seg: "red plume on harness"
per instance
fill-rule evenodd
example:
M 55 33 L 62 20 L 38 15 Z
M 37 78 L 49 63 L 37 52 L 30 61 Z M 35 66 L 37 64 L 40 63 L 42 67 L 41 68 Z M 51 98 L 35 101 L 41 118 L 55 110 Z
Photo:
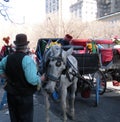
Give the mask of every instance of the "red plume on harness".
M 3 40 L 8 46 L 10 38 L 8 35 L 8 37 L 4 37 Z

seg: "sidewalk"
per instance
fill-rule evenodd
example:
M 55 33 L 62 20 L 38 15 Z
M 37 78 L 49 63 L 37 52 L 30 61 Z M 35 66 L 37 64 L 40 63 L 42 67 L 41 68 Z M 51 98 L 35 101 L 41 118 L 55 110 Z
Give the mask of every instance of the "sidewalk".
M 113 85 L 112 81 L 108 81 L 107 84 L 106 94 L 105 92 L 104 95 L 105 96 L 111 96 L 109 97 L 114 96 L 120 96 L 120 86 L 113 86 Z
M 34 105 L 35 110 L 34 121 L 35 122 L 45 122 L 45 107 L 43 105 L 39 104 L 40 105 Z M 10 122 L 9 114 L 5 114 L 7 110 L 8 109 L 3 109 L 5 110 L 1 110 L 0 113 L 0 122 Z M 50 114 L 50 118 L 53 119 L 50 121 L 55 122 L 62 122 L 60 119 L 51 112 Z
M 34 95 L 34 122 L 45 122 L 45 106 L 41 104 L 40 105 L 36 97 Z M 0 111 L 0 122 L 10 122 L 9 114 L 6 114 L 7 110 L 8 111 L 7 107 L 1 110 Z M 60 120 L 60 118 L 55 115 L 51 112 L 50 111 L 50 116 L 51 122 L 62 122 L 62 120 Z M 3 90 L 0 85 L 0 102 L 2 97 L 3 91 Z
M 34 122 L 45 122 L 45 106 L 39 102 L 40 100 L 43 101 L 42 97 L 41 95 L 40 99 L 37 99 L 37 97 L 34 97 L 34 110 L 35 108 L 34 117 Z M 113 86 L 112 82 L 107 82 L 107 89 L 105 94 L 104 92 L 104 96 L 106 97 L 119 96 L 120 96 L 120 86 Z M 7 110 L 6 108 L 0 111 L 0 122 L 10 122 L 10 119 L 8 114 L 5 114 Z M 50 112 L 50 116 L 51 122 L 62 122 L 62 121 L 59 117 L 54 114 L 55 113 Z M 3 93 L 3 90 L 0 85 L 0 100 L 1 102 L 1 98 Z

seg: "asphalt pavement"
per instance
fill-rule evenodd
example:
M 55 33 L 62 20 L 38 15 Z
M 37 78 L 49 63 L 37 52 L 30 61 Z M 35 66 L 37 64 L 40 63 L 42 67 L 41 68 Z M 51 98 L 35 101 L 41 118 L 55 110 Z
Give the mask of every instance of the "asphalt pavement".
M 112 82 L 107 82 L 107 89 L 105 94 L 100 98 L 101 100 L 99 107 L 97 108 L 89 107 L 91 106 L 89 101 L 85 101 L 81 99 L 80 100 L 75 102 L 79 105 L 75 105 L 76 107 L 76 120 L 73 122 L 114 122 L 120 122 L 120 107 L 118 103 L 120 102 L 119 100 L 120 96 L 120 86 L 113 86 Z M 44 98 L 41 94 L 39 98 L 38 95 L 34 95 L 34 122 L 45 122 L 45 113 Z M 7 113 L 8 111 L 7 106 L 3 106 L 5 107 L 1 110 L 0 111 L 0 122 L 10 122 L 9 114 Z M 58 111 L 51 110 L 50 115 L 51 122 L 62 122 L 62 118 L 60 114 L 56 114 Z M 0 102 L 4 91 L 0 84 Z M 56 105 L 55 110 L 56 109 L 58 108 L 58 105 Z M 68 122 L 72 122 L 74 121 L 68 120 Z M 54 103 L 52 107 L 54 107 L 55 105 Z M 115 107 L 114 105 L 117 103 L 117 104 Z M 89 106 L 85 105 L 88 104 Z M 112 116 L 113 114 L 113 118 Z M 116 118 L 115 116 L 116 114 Z M 101 117 L 101 121 L 100 119 Z M 104 109 L 105 108 L 107 109 Z
M 42 104 L 40 104 L 37 98 L 37 95 L 34 95 L 34 122 L 45 122 L 45 106 Z M 10 116 L 9 118 L 8 108 L 6 104 L 1 111 L 0 109 L 0 122 L 10 122 Z M 51 112 L 50 111 L 51 122 L 62 122 L 62 120 L 61 119 Z M 2 96 L 4 91 L 1 85 L 0 86 L 0 102 L 2 98 Z M 44 97 L 42 100 L 43 102 Z

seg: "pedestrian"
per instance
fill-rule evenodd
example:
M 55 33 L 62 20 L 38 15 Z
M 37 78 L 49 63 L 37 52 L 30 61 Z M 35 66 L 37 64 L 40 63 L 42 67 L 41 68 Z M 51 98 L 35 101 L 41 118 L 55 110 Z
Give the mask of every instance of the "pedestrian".
M 64 43 L 63 41 L 64 45 L 70 45 L 70 43 L 73 38 L 70 34 L 66 34 L 64 38 Z
M 1 61 L 4 56 L 5 58 L 5 56 L 10 54 L 14 52 L 14 50 L 12 44 L 9 44 L 10 40 L 10 38 L 8 35 L 7 37 L 3 37 L 3 40 L 5 44 L 3 45 L 0 51 L 0 59 Z M 0 109 L 1 111 L 4 107 L 5 106 L 7 105 L 7 95 L 6 91 L 4 91 L 1 102 L 0 103 Z M 1 78 L 1 82 L 3 83 L 4 86 L 5 80 L 6 79 Z
M 17 34 L 14 42 L 16 50 L 15 52 L 3 58 L 0 63 L 0 76 L 3 78 L 7 78 L 5 87 L 4 88 L 7 92 L 7 99 L 10 116 L 11 122 L 33 122 L 33 115 L 34 111 L 33 104 L 33 95 L 37 90 L 38 87 L 36 86 L 40 86 L 41 82 L 45 80 L 45 78 L 44 73 L 41 77 L 37 75 L 37 68 L 35 63 L 31 57 L 27 54 L 28 50 L 28 46 L 29 42 L 27 39 L 27 35 L 25 34 Z
M 2 97 L 2 100 L 0 102 L 0 110 L 2 110 L 7 104 L 7 94 L 5 90 Z M 0 81 L 4 87 L 5 79 L 1 78 Z

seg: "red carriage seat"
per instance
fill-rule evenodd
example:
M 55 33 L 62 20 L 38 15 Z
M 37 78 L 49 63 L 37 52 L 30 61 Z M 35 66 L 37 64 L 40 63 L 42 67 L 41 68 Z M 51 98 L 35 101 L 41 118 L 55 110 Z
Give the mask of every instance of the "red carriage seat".
M 86 53 L 86 47 L 87 43 L 91 41 L 92 40 L 86 39 L 72 39 L 71 41 L 71 45 L 83 46 L 85 48 L 83 50 L 79 50 L 79 52 L 77 51 L 78 54 L 82 54 Z
M 108 39 L 97 39 L 94 41 L 98 44 L 113 44 L 113 41 L 110 39 L 106 40 Z
M 86 47 L 86 44 L 91 41 L 88 39 L 72 39 L 71 42 L 72 45 L 78 45 Z
M 113 49 L 111 48 L 107 48 L 109 49 L 100 49 L 101 55 L 102 63 L 106 63 L 112 61 L 113 57 Z
M 85 47 L 81 50 L 74 50 L 73 53 L 76 54 L 85 54 L 86 52 L 86 47 Z
M 79 54 L 85 54 L 86 52 L 86 48 L 85 46 L 83 50 L 79 50 Z

